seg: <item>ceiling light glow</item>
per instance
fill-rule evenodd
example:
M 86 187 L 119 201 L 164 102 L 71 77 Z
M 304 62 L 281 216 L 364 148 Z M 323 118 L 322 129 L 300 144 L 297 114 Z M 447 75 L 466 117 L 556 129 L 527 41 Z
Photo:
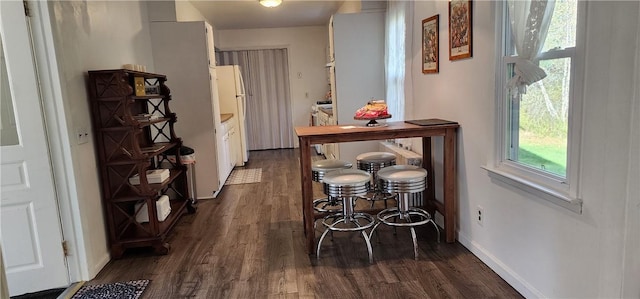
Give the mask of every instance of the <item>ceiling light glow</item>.
M 267 7 L 275 7 L 279 6 L 282 2 L 282 0 L 259 0 L 259 3 L 264 6 Z

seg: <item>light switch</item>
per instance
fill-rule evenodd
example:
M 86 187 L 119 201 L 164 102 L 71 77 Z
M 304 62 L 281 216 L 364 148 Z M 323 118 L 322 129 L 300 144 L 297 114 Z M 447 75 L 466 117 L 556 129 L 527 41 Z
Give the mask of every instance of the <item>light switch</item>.
M 76 137 L 77 143 L 78 145 L 88 143 L 89 139 L 89 133 L 87 128 L 85 127 L 80 127 L 76 129 Z

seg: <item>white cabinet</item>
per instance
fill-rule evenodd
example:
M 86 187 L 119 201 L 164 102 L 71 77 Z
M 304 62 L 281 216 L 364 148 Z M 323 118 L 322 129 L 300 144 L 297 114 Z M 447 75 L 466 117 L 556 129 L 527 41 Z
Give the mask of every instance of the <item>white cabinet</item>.
M 218 172 L 220 175 L 220 180 L 223 185 L 226 180 L 231 172 L 229 165 L 227 161 L 229 161 L 228 136 L 226 129 L 226 123 L 223 123 L 221 127 L 221 134 L 222 136 L 218 145 Z
M 220 172 L 224 182 L 225 181 L 226 181 L 232 170 L 232 168 L 229 162 L 230 161 L 229 136 L 228 132 L 223 135 L 223 142 L 221 150 L 222 154 L 222 158 L 220 162 L 220 166 L 221 168 Z
M 232 126 L 229 130 L 229 138 L 230 146 L 229 144 L 230 154 L 230 163 L 232 168 L 239 164 L 237 162 L 241 161 L 242 157 L 238 157 L 242 155 L 241 148 L 241 142 L 240 138 L 239 129 L 236 125 L 237 121 L 232 122 Z
M 218 160 L 219 162 L 218 169 L 221 179 L 223 185 L 224 183 L 232 171 L 235 166 L 236 162 L 236 154 L 234 150 L 234 138 L 236 129 L 235 126 L 235 117 L 233 117 L 221 124 L 221 131 L 222 137 L 219 144 L 218 149 Z
M 163 73 L 170 79 L 171 93 L 174 98 L 182 100 L 177 104 L 171 106 L 171 110 L 179 116 L 175 125 L 176 135 L 181 136 L 184 145 L 194 148 L 197 162 L 196 173 L 198 198 L 212 198 L 219 192 L 224 183 L 218 171 L 218 145 L 223 136 L 219 129 L 221 123 L 216 78 L 213 42 L 213 30 L 207 22 L 150 22 L 150 29 L 152 52 L 154 60 L 155 72 Z
M 318 125 L 320 126 L 335 125 L 335 119 L 333 113 L 329 112 L 324 109 L 318 109 Z M 327 159 L 339 159 L 339 153 L 337 150 L 337 144 L 332 143 L 330 144 L 322 144 L 322 152 Z
M 348 14 L 335 14 L 331 19 L 329 26 L 329 33 L 330 57 L 334 58 L 330 65 L 330 81 L 332 94 L 333 114 L 336 123 L 340 125 L 352 124 L 365 125 L 365 121 L 357 121 L 353 119 L 355 112 L 373 98 L 378 99 L 385 99 L 386 95 L 384 73 L 384 56 L 385 12 L 374 11 Z M 379 148 L 376 141 L 335 144 L 336 156 L 342 160 L 351 162 L 355 164 L 355 158 L 358 154 L 369 151 L 375 151 Z

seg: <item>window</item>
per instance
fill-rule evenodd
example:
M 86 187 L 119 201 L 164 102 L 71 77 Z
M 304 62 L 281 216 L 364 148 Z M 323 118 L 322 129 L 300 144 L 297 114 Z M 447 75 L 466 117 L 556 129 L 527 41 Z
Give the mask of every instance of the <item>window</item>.
M 500 114 L 499 128 L 500 134 L 498 150 L 498 170 L 522 184 L 544 191 L 548 195 L 568 202 L 570 207 L 580 202 L 577 198 L 577 173 L 581 102 L 582 71 L 580 40 L 578 33 L 583 15 L 579 8 L 583 6 L 576 0 L 546 1 L 507 1 L 500 9 L 502 25 L 501 40 L 502 49 L 499 61 L 497 79 Z
M 390 1 L 387 8 L 385 32 L 385 70 L 386 92 L 386 99 L 389 111 L 392 115 L 391 120 L 395 121 L 404 120 L 405 94 L 404 95 L 405 81 L 405 48 L 406 26 L 405 21 L 408 2 L 402 1 Z

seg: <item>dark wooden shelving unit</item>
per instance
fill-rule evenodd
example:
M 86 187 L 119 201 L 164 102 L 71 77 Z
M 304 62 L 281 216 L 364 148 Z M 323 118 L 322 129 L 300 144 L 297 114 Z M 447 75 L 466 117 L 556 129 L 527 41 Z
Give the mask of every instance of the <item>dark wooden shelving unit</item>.
M 175 135 L 174 124 L 177 120 L 176 114 L 171 112 L 169 105 L 171 98 L 170 90 L 165 84 L 166 76 L 157 74 L 120 69 L 89 71 L 89 85 L 92 116 L 101 181 L 102 194 L 109 233 L 111 253 L 114 258 L 121 258 L 126 248 L 141 247 L 152 247 L 157 254 L 167 254 L 170 247 L 166 240 L 167 235 L 184 213 L 194 213 L 195 208 L 189 192 L 186 166 L 182 165 L 179 153 L 183 141 Z M 156 202 L 163 194 L 170 197 L 171 213 L 162 222 L 157 216 Z M 169 169 L 170 177 L 161 183 L 149 183 L 146 174 L 146 170 L 161 169 Z M 134 78 L 143 78 L 145 85 L 155 88 L 160 94 L 136 96 Z M 141 223 L 135 219 L 145 206 L 136 204 L 146 203 L 149 221 Z M 129 182 L 129 178 L 137 174 L 140 176 L 140 183 L 135 185 Z M 170 160 L 166 152 L 175 148 L 175 158 Z M 140 119 L 140 115 L 155 115 L 155 119 Z

